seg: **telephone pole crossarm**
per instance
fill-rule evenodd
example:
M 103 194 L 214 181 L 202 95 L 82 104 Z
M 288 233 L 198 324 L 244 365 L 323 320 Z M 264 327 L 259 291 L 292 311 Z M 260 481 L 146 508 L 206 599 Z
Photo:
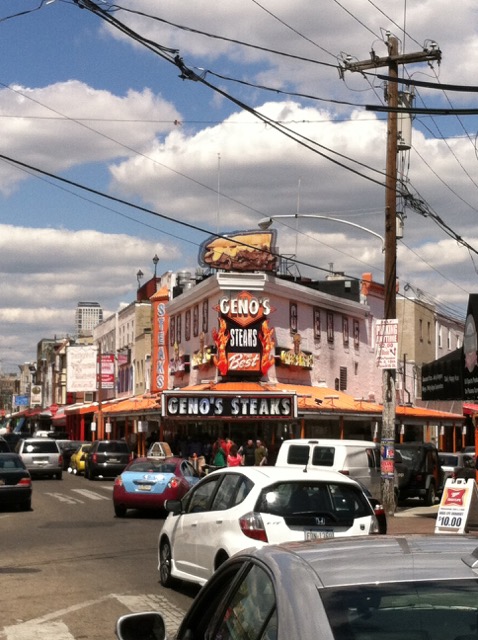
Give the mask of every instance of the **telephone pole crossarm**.
M 441 50 L 437 48 L 436 49 L 426 50 L 414 53 L 392 55 L 381 57 L 373 56 L 367 60 L 354 62 L 344 61 L 342 69 L 345 71 L 359 72 L 391 65 L 392 64 L 406 64 L 436 61 L 441 62 Z

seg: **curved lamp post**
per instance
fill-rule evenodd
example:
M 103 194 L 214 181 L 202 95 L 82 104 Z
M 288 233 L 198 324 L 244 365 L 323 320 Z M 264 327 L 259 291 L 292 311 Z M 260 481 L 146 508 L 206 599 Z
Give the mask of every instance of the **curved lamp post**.
M 309 218 L 333 221 L 352 226 L 369 233 L 380 239 L 382 244 L 382 253 L 385 249 L 385 242 L 383 236 L 361 225 L 345 220 L 334 217 L 315 214 L 281 214 L 263 218 L 258 223 L 259 227 L 264 230 L 270 227 L 274 220 L 288 218 L 288 219 Z

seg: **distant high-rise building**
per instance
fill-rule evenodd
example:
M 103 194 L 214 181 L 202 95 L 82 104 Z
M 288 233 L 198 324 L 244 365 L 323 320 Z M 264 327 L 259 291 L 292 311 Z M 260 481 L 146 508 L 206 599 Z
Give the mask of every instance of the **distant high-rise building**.
M 98 302 L 78 302 L 75 317 L 76 334 L 79 335 L 91 332 L 103 319 L 103 310 Z

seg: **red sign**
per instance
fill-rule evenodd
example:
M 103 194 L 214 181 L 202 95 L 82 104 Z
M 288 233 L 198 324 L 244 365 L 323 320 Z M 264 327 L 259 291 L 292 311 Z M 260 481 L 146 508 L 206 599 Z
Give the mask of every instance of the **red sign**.
M 272 310 L 268 298 L 257 298 L 245 290 L 235 297 L 222 297 L 215 309 L 220 312 L 219 329 L 213 329 L 212 335 L 216 346 L 216 354 L 214 358 L 214 363 L 222 375 L 237 373 L 265 374 L 274 362 L 274 355 L 275 343 L 273 339 L 273 329 L 269 328 L 267 317 Z

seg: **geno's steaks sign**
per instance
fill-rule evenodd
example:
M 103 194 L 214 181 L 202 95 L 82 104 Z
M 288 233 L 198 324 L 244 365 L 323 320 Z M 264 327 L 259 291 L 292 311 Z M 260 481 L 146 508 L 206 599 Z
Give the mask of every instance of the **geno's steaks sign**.
M 252 419 L 295 419 L 297 415 L 297 396 L 293 394 L 282 393 L 278 394 L 266 392 L 255 394 L 226 394 L 165 391 L 162 398 L 162 416 L 168 418 L 183 418 L 191 417 L 207 419 L 221 418 Z

